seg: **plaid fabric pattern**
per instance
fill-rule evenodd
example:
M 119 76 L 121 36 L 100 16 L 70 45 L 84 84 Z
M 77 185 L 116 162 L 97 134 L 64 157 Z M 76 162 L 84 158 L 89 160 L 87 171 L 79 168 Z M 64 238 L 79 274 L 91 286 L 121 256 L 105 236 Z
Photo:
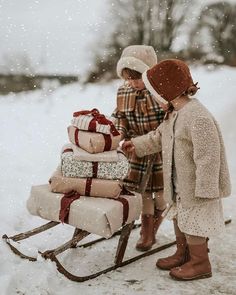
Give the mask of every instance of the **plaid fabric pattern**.
M 126 85 L 125 85 L 118 88 L 117 99 L 117 107 L 113 113 L 112 116 L 116 118 L 115 127 L 123 134 L 125 139 L 128 139 L 145 134 L 157 128 L 157 127 L 163 120 L 164 116 L 164 112 L 153 99 L 149 91 L 145 89 L 141 91 L 136 90 Z M 124 181 L 127 187 L 132 190 L 139 191 L 142 179 L 146 172 L 148 159 L 149 155 L 139 159 L 134 153 L 129 156 L 130 170 L 129 174 Z M 151 192 L 155 192 L 163 189 L 162 161 L 160 152 L 158 153 L 152 168 L 152 172 L 150 176 L 146 191 Z

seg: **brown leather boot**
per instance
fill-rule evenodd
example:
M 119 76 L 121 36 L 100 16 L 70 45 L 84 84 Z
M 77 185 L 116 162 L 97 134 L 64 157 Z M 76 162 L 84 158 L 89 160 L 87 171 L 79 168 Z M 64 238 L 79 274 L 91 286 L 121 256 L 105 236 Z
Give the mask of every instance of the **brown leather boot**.
M 169 270 L 175 267 L 180 266 L 189 260 L 189 254 L 187 242 L 185 237 L 176 237 L 176 241 L 177 249 L 175 253 L 171 256 L 164 258 L 158 259 L 156 263 L 156 266 L 161 269 L 164 270 Z
M 162 214 L 165 210 L 164 208 L 164 210 L 160 210 L 155 208 L 154 215 L 154 236 L 155 236 L 164 218 L 161 216 Z
M 140 238 L 137 243 L 136 245 L 136 249 L 140 251 L 146 251 L 150 249 L 155 243 L 154 228 L 154 219 L 153 215 L 147 214 L 143 214 L 141 218 L 141 225 Z
M 191 280 L 207 278 L 212 277 L 211 266 L 208 255 L 208 251 L 207 242 L 206 243 L 198 245 L 188 245 L 190 254 L 190 261 L 179 267 L 178 267 L 171 269 L 170 274 L 171 277 L 178 280 Z

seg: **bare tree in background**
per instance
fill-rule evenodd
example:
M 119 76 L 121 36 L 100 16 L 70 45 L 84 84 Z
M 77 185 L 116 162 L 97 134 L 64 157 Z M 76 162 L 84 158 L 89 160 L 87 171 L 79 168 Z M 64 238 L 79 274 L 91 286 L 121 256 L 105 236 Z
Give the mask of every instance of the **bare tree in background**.
M 99 44 L 102 49 L 95 57 L 95 64 L 88 78 L 89 82 L 116 77 L 115 68 L 118 60 L 123 49 L 127 46 L 134 44 L 143 44 L 153 46 L 158 53 L 159 58 L 160 56 L 168 54 L 169 56 L 172 51 L 172 46 L 173 42 L 177 36 L 178 31 L 185 21 L 192 0 L 131 0 L 127 1 L 123 0 L 114 0 L 111 11 L 111 23 L 114 27 L 114 29 L 111 33 L 108 41 L 103 45 Z
M 234 66 L 236 66 L 236 5 L 223 1 L 224 2 L 219 2 L 208 5 L 203 8 L 200 14 L 199 20 L 194 29 L 190 37 L 190 42 L 191 46 L 190 51 L 195 51 L 196 54 L 202 56 L 203 62 L 209 62 L 222 63 Z

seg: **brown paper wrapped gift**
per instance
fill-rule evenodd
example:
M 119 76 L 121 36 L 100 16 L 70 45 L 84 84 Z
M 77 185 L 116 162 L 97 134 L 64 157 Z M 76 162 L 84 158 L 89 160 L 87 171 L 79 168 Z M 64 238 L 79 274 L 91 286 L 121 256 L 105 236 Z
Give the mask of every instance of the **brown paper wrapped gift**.
M 90 153 L 100 153 L 105 151 L 116 150 L 119 145 L 119 143 L 121 139 L 121 135 L 114 136 L 110 134 L 106 134 L 90 132 L 80 130 L 74 126 L 73 127 L 72 125 L 68 127 L 68 135 L 70 142 L 80 147 Z
M 114 199 L 87 197 L 82 196 L 71 203 L 68 220 L 68 224 L 97 235 L 107 238 L 111 237 L 115 232 L 119 230 L 124 222 L 124 205 L 119 200 Z M 60 221 L 59 216 L 61 205 L 61 200 L 64 194 L 54 193 L 50 191 L 49 185 L 40 185 L 38 186 L 33 186 L 31 190 L 31 194 L 27 202 L 27 207 L 30 213 L 33 215 L 39 216 L 47 220 L 56 221 Z M 122 199 L 125 199 L 128 209 L 126 219 L 126 224 L 138 219 L 141 212 L 141 195 L 121 195 Z
M 99 197 L 114 198 L 118 197 L 122 189 L 122 185 L 120 181 L 116 180 L 108 180 L 92 178 L 75 178 L 63 177 L 59 166 L 49 180 L 50 186 L 52 192 L 63 193 L 67 193 L 71 191 L 75 191 L 82 195 L 87 196 Z

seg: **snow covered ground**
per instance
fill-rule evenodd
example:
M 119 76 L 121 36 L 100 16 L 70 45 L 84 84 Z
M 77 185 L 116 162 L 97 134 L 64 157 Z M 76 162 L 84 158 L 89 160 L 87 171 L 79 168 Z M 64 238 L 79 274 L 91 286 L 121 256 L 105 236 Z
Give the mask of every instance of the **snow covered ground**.
M 224 233 L 210 241 L 211 257 L 214 275 L 211 279 L 185 283 L 174 281 L 169 278 L 168 273 L 155 269 L 155 262 L 157 258 L 171 253 L 175 249 L 171 248 L 159 253 L 85 283 L 76 283 L 70 281 L 57 272 L 54 263 L 40 259 L 36 262 L 25 261 L 14 255 L 2 241 L 0 241 L 0 295 L 11 295 L 18 294 L 22 295 L 95 294 L 173 294 L 177 295 L 194 294 L 236 294 L 236 236 L 236 208 L 235 204 L 236 174 L 236 158 L 235 154 L 236 134 L 234 129 L 236 125 L 236 70 L 226 67 L 213 71 L 201 67 L 193 69 L 194 80 L 198 81 L 201 88 L 197 96 L 212 112 L 219 121 L 224 136 L 231 174 L 233 187 L 232 197 L 224 200 L 225 210 L 225 218 L 232 217 L 232 223 L 227 226 Z M 10 235 L 30 229 L 43 223 L 42 219 L 32 216 L 28 213 L 25 205 L 28 197 L 31 185 L 46 183 L 59 162 L 59 156 L 62 145 L 68 141 L 66 128 L 70 121 L 72 113 L 79 110 L 97 107 L 103 113 L 110 114 L 115 106 L 115 95 L 119 80 L 109 84 L 81 86 L 80 84 L 74 84 L 54 89 L 53 85 L 49 84 L 42 90 L 14 95 L 0 96 L 0 183 L 1 235 L 5 233 Z M 88 274 L 92 271 L 111 265 L 117 240 L 115 238 L 88 249 L 76 249 L 68 251 L 60 257 L 73 273 L 84 275 Z M 53 248 L 72 235 L 74 229 L 65 225 L 24 242 L 26 248 L 32 252 L 38 249 Z M 174 239 L 172 224 L 166 220 L 161 227 L 158 237 L 158 246 Z M 132 233 L 125 258 L 138 254 L 134 249 L 135 244 L 140 231 L 135 229 Z

